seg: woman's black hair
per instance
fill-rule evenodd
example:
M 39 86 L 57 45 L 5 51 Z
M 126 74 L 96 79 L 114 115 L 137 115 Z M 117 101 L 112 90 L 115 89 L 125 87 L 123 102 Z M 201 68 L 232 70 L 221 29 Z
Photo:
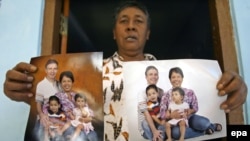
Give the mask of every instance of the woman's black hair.
M 61 72 L 59 79 L 60 83 L 61 82 L 64 76 L 65 76 L 71 79 L 73 83 L 74 81 L 74 76 L 72 72 L 70 71 L 65 71 Z
M 171 79 L 171 76 L 173 72 L 180 74 L 182 77 L 183 79 L 184 77 L 184 75 L 182 70 L 180 69 L 182 68 L 176 67 L 172 68 L 171 68 L 169 72 L 169 79 Z

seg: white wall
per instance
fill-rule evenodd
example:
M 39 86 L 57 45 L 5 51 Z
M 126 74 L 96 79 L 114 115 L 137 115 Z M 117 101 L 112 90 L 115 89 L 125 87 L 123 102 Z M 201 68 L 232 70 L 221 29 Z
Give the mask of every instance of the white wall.
M 29 62 L 31 57 L 38 56 L 40 52 L 42 21 L 44 4 L 44 0 L 0 0 L 0 46 L 1 50 L 0 55 L 0 104 L 0 141 L 23 141 L 29 110 L 29 106 L 21 102 L 12 101 L 5 96 L 3 92 L 3 83 L 5 79 L 5 74 L 7 70 L 12 68 L 16 63 L 22 61 Z
M 250 90 L 249 85 L 250 87 L 250 66 L 249 68 L 250 62 L 250 57 L 249 59 L 250 51 L 250 47 L 249 49 L 250 43 L 250 1 L 248 0 L 230 0 L 231 8 L 233 23 L 235 27 L 235 32 L 236 38 L 237 50 L 240 67 L 239 67 L 241 75 L 244 77 L 245 82 L 246 82 L 249 89 L 250 92 Z M 248 95 L 247 100 L 245 104 L 245 124 L 250 124 L 250 98 Z M 249 96 L 249 91 L 248 94 Z

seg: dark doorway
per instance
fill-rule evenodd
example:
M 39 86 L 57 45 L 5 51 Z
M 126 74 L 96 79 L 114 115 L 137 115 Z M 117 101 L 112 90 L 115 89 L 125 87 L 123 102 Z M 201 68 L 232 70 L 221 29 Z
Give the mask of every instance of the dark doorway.
M 148 8 L 151 18 L 151 31 L 150 38 L 147 42 L 145 49 L 145 53 L 150 53 L 156 56 L 159 60 L 164 59 L 194 58 L 210 59 L 214 59 L 213 45 L 209 13 L 208 0 L 151 0 L 149 1 L 143 1 Z M 90 1 L 76 0 L 72 0 L 70 3 L 70 9 L 68 39 L 68 47 L 67 52 L 71 53 L 78 52 L 104 51 L 104 58 L 111 56 L 116 50 L 116 45 L 112 34 L 113 12 L 115 7 L 119 1 L 115 0 L 103 1 L 105 0 L 94 0 Z

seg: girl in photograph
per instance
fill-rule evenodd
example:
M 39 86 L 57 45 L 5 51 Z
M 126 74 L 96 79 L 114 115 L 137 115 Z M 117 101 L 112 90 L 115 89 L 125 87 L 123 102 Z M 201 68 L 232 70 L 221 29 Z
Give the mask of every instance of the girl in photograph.
M 172 140 L 171 133 L 171 127 L 174 126 L 179 126 L 180 130 L 180 136 L 179 141 L 184 141 L 186 127 L 188 126 L 188 122 L 187 117 L 188 119 L 186 112 L 189 108 L 189 104 L 183 101 L 185 93 L 182 88 L 178 87 L 174 87 L 172 91 L 172 100 L 169 105 L 167 112 L 166 110 L 166 115 L 167 119 L 170 119 L 170 120 L 167 121 L 165 125 L 166 125 L 166 133 L 168 138 L 167 141 L 171 141 Z M 172 118 L 171 120 L 170 118 L 171 111 L 172 112 L 177 110 L 181 113 L 182 117 L 182 118 L 178 119 Z
M 85 96 L 77 93 L 74 98 L 75 99 L 75 103 L 76 107 L 73 109 L 73 113 L 74 119 L 69 122 L 67 122 L 64 126 L 59 132 L 58 132 L 61 136 L 65 130 L 72 126 L 76 128 L 70 140 L 72 141 L 76 140 L 78 136 L 79 136 L 81 131 L 85 131 L 84 132 L 87 136 L 88 138 L 88 134 L 91 132 L 95 132 L 91 121 L 92 119 L 92 117 L 90 111 L 91 111 L 87 105 L 87 101 Z M 98 141 L 97 136 L 91 136 L 91 139 L 87 139 L 90 141 Z M 85 119 L 90 122 L 83 122 L 86 121 Z
M 46 127 L 45 125 L 45 140 L 53 140 L 57 137 L 56 134 L 56 130 L 62 128 L 66 122 L 66 116 L 64 112 L 62 110 L 61 104 L 59 98 L 56 96 L 51 96 L 50 95 L 48 105 L 49 103 L 48 112 L 47 114 L 49 118 L 49 123 Z

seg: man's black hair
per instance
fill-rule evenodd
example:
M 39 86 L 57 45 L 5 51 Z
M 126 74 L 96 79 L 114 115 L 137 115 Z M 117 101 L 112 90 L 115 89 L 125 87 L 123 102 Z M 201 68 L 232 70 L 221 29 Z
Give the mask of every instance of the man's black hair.
M 117 18 L 120 12 L 126 8 L 130 7 L 134 7 L 140 9 L 147 17 L 147 24 L 149 29 L 151 21 L 150 16 L 148 10 L 146 6 L 140 2 L 136 0 L 123 0 L 125 1 L 121 1 L 119 5 L 115 8 L 113 19 L 114 19 L 114 23 L 113 23 L 115 27 L 115 23 L 117 20 Z

